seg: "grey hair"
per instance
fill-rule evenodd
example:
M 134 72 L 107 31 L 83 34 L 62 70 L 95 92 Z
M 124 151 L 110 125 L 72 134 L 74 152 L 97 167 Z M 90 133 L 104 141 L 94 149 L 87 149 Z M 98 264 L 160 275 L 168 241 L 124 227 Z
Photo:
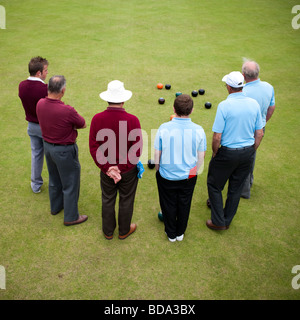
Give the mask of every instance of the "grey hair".
M 246 79 L 254 79 L 258 78 L 260 70 L 260 68 L 257 62 L 253 61 L 245 61 L 242 67 L 242 72 L 244 75 Z
M 51 77 L 48 84 L 48 91 L 51 93 L 61 93 L 62 91 L 66 86 L 66 80 L 64 76 L 60 75 L 56 75 L 56 76 Z

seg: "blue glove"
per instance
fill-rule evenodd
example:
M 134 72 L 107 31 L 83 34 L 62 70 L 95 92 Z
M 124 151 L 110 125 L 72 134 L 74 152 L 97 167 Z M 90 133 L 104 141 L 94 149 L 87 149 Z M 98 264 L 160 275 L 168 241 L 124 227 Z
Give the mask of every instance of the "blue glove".
M 145 171 L 142 163 L 141 162 L 140 160 L 137 165 L 138 173 L 138 175 L 137 175 L 139 179 L 141 179 L 144 171 Z

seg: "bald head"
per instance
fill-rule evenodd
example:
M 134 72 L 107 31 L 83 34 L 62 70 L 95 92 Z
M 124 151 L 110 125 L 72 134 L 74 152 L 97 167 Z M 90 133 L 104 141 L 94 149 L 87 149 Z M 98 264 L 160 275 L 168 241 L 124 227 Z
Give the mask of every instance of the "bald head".
M 51 77 L 48 84 L 48 89 L 49 93 L 60 94 L 66 86 L 66 80 L 64 76 L 60 75 L 56 75 L 56 76 Z
M 242 72 L 244 76 L 246 82 L 252 81 L 258 79 L 260 68 L 258 64 L 254 61 L 247 61 L 243 64 L 242 68 Z

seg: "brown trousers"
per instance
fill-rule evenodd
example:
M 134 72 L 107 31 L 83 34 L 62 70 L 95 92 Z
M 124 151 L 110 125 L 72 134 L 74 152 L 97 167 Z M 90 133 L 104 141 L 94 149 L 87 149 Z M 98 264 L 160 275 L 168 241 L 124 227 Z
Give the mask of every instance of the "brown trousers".
M 105 235 L 112 236 L 116 227 L 115 205 L 118 191 L 119 191 L 119 210 L 118 217 L 119 235 L 126 235 L 129 231 L 133 212 L 135 196 L 138 182 L 137 172 L 137 167 L 134 167 L 133 169 L 121 175 L 122 179 L 115 185 L 114 180 L 101 171 L 100 176 L 100 182 L 102 193 L 102 229 Z

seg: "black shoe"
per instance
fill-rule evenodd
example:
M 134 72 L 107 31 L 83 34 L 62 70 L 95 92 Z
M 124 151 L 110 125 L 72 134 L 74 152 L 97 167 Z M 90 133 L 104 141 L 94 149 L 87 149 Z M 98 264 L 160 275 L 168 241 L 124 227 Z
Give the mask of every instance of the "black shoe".
M 218 226 L 214 225 L 210 219 L 206 221 L 206 226 L 211 229 L 214 230 L 225 230 L 229 229 L 229 226 Z

